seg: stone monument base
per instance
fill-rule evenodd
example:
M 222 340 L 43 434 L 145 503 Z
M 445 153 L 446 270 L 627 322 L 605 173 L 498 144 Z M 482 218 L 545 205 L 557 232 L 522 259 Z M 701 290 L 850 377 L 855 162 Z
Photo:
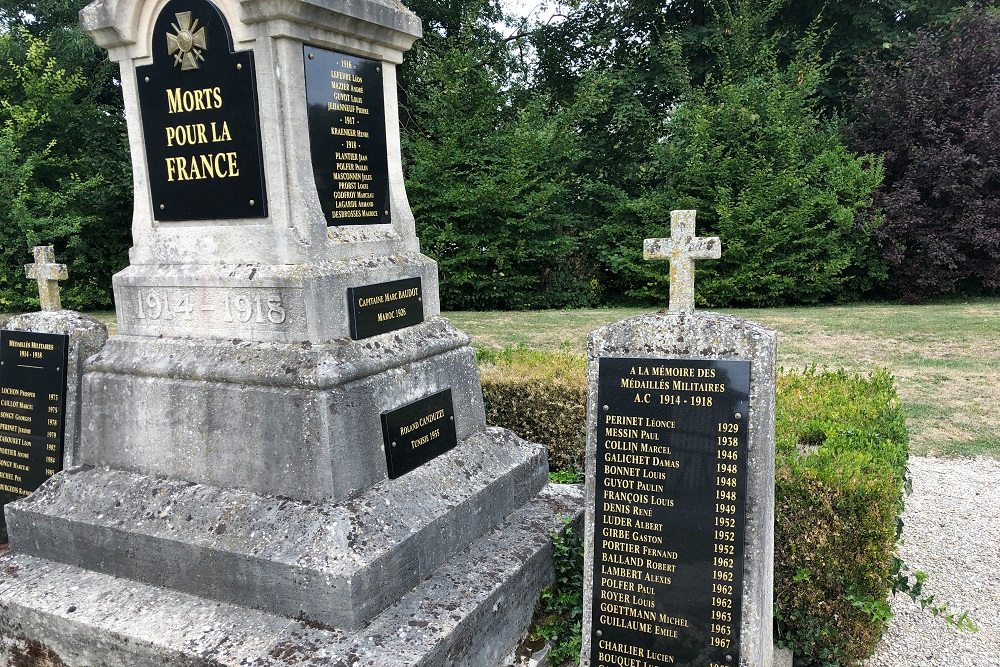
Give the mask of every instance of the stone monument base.
M 18 553 L 0 557 L 5 576 L 0 581 L 0 663 L 44 667 L 216 667 L 304 667 L 325 665 L 495 667 L 509 655 L 528 627 L 538 592 L 552 581 L 551 533 L 563 529 L 566 517 L 579 518 L 582 498 L 578 487 L 551 485 L 458 553 L 358 631 L 297 620 Z M 115 557 L 129 558 L 127 551 Z

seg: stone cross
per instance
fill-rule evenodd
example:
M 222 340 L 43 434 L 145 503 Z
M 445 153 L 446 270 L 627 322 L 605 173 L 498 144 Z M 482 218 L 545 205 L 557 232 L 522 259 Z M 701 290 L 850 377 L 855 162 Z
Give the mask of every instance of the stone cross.
M 41 311 L 54 311 L 61 310 L 60 290 L 58 281 L 68 279 L 68 271 L 65 264 L 55 264 L 54 246 L 35 246 L 34 251 L 35 264 L 25 265 L 25 273 L 27 278 L 36 280 L 38 284 Z
M 644 244 L 644 260 L 670 260 L 670 278 L 669 311 L 691 311 L 695 310 L 694 289 L 694 260 L 705 259 L 719 259 L 721 255 L 721 243 L 719 237 L 694 237 L 696 210 L 674 210 L 671 214 L 671 237 L 667 239 L 645 239 Z

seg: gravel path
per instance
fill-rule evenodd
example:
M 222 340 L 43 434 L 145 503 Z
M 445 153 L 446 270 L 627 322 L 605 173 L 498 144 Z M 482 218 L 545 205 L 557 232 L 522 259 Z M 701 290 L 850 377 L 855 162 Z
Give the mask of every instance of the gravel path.
M 891 604 L 895 615 L 889 630 L 872 659 L 867 662 L 868 667 L 1000 667 L 1000 461 L 981 459 L 950 460 L 914 457 L 909 461 L 914 493 L 907 498 L 902 553 L 904 560 L 914 569 L 924 570 L 929 576 L 924 590 L 956 610 L 968 610 L 981 630 L 977 633 L 959 632 L 922 610 L 906 596 L 897 595 Z

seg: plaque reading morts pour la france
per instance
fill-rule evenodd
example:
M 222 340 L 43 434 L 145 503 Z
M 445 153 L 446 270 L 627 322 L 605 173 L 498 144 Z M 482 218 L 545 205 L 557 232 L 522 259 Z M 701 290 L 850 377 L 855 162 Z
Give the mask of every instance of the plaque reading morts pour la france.
M 62 469 L 67 368 L 68 340 L 67 335 L 3 330 L 0 334 L 0 504 L 31 494 L 49 478 Z
M 158 221 L 258 218 L 267 216 L 267 198 L 262 154 L 255 69 L 252 51 L 233 52 L 231 29 L 220 11 L 207 0 L 170 0 L 159 13 L 153 32 L 153 64 L 136 68 L 138 92 L 154 217 Z
M 646 358 L 600 358 L 599 364 L 594 526 L 592 667 L 633 664 L 649 667 L 736 667 L 740 662 L 749 410 L 750 362 L 739 360 L 689 360 Z
M 328 226 L 390 223 L 388 165 L 381 63 L 376 61 L 306 45 L 304 49 L 305 76 L 307 92 L 308 119 L 312 165 L 319 199 Z

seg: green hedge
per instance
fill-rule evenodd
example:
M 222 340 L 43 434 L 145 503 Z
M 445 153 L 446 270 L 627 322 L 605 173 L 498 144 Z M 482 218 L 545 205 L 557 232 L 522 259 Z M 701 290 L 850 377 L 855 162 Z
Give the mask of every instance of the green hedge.
M 775 615 L 779 642 L 794 650 L 799 666 L 831 667 L 853 665 L 871 654 L 886 628 L 889 617 L 887 600 L 896 574 L 893 556 L 902 505 L 908 441 L 904 418 L 891 375 L 882 370 L 866 375 L 808 370 L 801 373 L 782 372 L 778 380 L 776 434 Z M 585 359 L 578 355 L 521 350 L 481 351 L 480 360 L 488 420 L 548 446 L 552 470 L 582 467 L 585 444 L 584 420 L 586 397 Z

